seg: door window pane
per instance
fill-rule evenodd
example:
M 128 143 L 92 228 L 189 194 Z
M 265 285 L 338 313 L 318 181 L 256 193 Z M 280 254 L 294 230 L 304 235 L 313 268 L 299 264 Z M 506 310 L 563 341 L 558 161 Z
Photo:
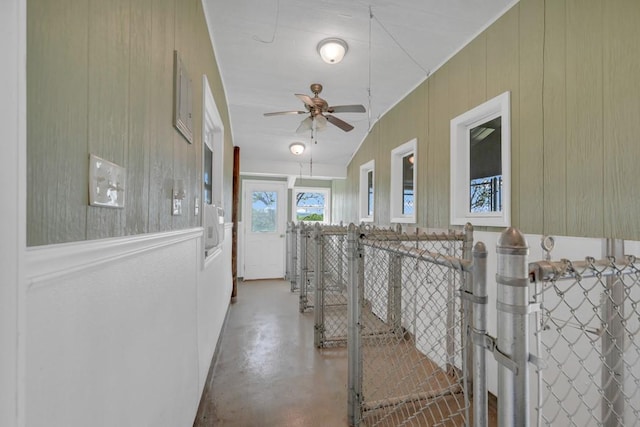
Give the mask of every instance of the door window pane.
M 257 191 L 252 193 L 252 199 L 251 228 L 252 232 L 275 232 L 277 227 L 277 192 L 271 191 Z

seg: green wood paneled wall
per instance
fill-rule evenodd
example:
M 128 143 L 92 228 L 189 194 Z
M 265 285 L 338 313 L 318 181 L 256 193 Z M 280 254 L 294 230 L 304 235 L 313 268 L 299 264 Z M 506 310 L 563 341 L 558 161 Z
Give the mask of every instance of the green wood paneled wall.
M 59 1 L 29 0 L 27 7 L 27 147 L 28 179 L 27 214 L 28 220 L 27 239 L 30 246 L 189 228 L 200 225 L 201 217 L 194 214 L 195 197 L 201 197 L 201 177 L 202 75 L 206 74 L 225 127 L 224 166 L 224 206 L 230 221 L 233 153 L 226 101 L 200 0 L 63 0 Z M 88 207 L 88 157 L 91 153 L 123 166 L 127 169 L 126 209 Z M 178 51 L 192 80 L 194 142 L 190 144 L 172 127 L 173 95 L 173 50 Z M 171 216 L 171 193 L 174 179 L 183 179 L 188 194 L 182 216 Z
M 449 126 L 451 118 L 505 91 L 511 91 L 512 163 L 512 224 L 525 232 L 592 237 L 610 237 L 640 240 L 640 170 L 638 166 L 640 125 L 640 56 L 635 45 L 640 36 L 640 2 L 633 0 L 553 0 L 522 0 L 479 35 L 376 123 L 349 165 L 347 182 L 341 187 L 345 193 L 335 195 L 344 199 L 344 220 L 357 221 L 358 167 L 372 158 L 376 159 L 375 222 L 382 225 L 389 224 L 389 172 L 390 150 L 412 138 L 418 138 L 418 226 L 449 228 Z

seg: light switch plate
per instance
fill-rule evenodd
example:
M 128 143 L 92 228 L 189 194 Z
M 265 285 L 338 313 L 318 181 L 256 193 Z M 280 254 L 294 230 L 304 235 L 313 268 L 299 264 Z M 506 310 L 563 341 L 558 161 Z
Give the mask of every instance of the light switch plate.
M 124 208 L 125 204 L 126 169 L 118 165 L 91 154 L 90 154 L 89 177 L 89 204 L 93 206 L 115 208 Z
M 182 215 L 182 199 L 173 199 L 173 202 L 172 215 L 177 216 Z

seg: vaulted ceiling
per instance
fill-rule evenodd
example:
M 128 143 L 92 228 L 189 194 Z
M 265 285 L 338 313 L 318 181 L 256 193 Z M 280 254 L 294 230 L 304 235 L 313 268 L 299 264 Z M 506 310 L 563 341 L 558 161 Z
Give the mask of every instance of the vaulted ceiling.
M 345 177 L 347 164 L 376 121 L 462 47 L 514 4 L 514 0 L 321 0 L 312 1 L 292 0 L 204 0 L 205 11 L 228 102 L 234 144 L 241 149 L 241 173 L 284 176 Z M 305 111 L 304 103 L 293 94 L 313 95 L 309 87 L 313 82 L 324 85 L 320 96 L 330 105 L 363 104 L 367 113 L 337 113 L 333 115 L 355 126 L 348 133 L 329 123 L 324 130 L 315 132 L 313 144 L 311 130 L 295 133 L 305 115 L 297 114 L 265 117 L 263 113 L 281 111 Z M 337 64 L 328 64 L 322 61 L 317 51 L 318 42 L 329 37 L 339 37 L 348 43 L 348 50 L 344 60 Z M 301 156 L 294 156 L 289 150 L 289 145 L 299 140 L 308 147 Z

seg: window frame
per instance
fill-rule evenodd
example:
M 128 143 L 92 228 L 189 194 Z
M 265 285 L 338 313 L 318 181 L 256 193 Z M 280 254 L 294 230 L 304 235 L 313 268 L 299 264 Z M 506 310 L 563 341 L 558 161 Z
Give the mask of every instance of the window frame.
M 417 191 L 417 176 L 418 165 L 417 138 L 415 138 L 395 148 L 391 152 L 391 162 L 390 203 L 391 223 L 416 223 L 416 216 L 418 204 Z M 402 188 L 403 174 L 402 160 L 411 153 L 413 154 L 413 213 L 408 215 L 402 212 L 403 200 L 403 191 L 394 191 L 395 188 Z
M 506 227 L 510 226 L 511 199 L 511 147 L 510 92 L 507 91 L 460 115 L 451 120 L 450 125 L 450 221 L 452 225 L 463 225 L 468 222 L 480 226 Z M 502 183 L 501 193 L 502 199 L 502 210 L 495 212 L 471 212 L 470 205 L 470 183 L 471 169 L 469 148 L 470 130 L 497 117 L 501 117 L 501 161 Z
M 201 170 L 199 195 L 195 199 L 193 208 L 196 215 L 200 216 L 200 223 L 204 230 L 202 238 L 202 244 L 204 260 L 212 259 L 214 255 L 221 252 L 222 244 L 224 240 L 224 212 L 223 205 L 224 197 L 223 174 L 224 166 L 223 162 L 224 156 L 224 136 L 225 128 L 221 118 L 206 75 L 202 75 L 202 83 L 203 99 L 202 104 L 203 112 L 202 125 Z M 212 159 L 211 168 L 211 202 L 207 204 L 204 177 L 206 169 L 205 159 L 207 147 L 211 152 Z
M 359 193 L 359 217 L 361 222 L 373 222 L 375 214 L 375 205 L 376 201 L 375 194 L 375 160 L 372 159 L 360 166 Z M 368 211 L 369 201 L 368 173 L 372 173 L 373 206 L 370 215 Z
M 323 187 L 294 187 L 292 190 L 292 201 L 291 199 L 292 206 L 291 217 L 294 222 L 299 222 L 297 219 L 297 204 L 296 202 L 298 193 L 320 193 L 324 194 L 325 198 L 325 204 L 323 212 L 323 221 L 307 221 L 311 223 L 327 224 L 331 224 L 331 189 Z

